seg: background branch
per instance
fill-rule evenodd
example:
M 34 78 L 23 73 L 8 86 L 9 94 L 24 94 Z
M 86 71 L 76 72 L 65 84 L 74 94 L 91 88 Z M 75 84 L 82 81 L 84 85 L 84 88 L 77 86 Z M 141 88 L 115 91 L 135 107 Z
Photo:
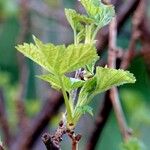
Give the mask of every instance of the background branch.
M 4 145 L 7 145 L 9 148 L 11 140 L 11 136 L 9 124 L 7 118 L 5 108 L 5 102 L 3 90 L 4 89 L 0 88 L 0 125 L 2 129 L 2 133 L 4 137 Z
M 128 0 L 128 1 L 123 3 L 118 9 L 116 16 L 117 20 L 116 18 L 117 24 L 117 29 L 119 32 L 121 28 L 131 15 L 136 9 L 137 8 L 140 1 L 141 0 Z M 98 39 L 97 44 L 98 54 L 102 54 L 100 53 L 103 52 L 104 48 L 107 46 L 108 42 L 109 31 L 108 27 L 107 27 L 103 29 L 98 33 L 97 37 L 97 41 Z

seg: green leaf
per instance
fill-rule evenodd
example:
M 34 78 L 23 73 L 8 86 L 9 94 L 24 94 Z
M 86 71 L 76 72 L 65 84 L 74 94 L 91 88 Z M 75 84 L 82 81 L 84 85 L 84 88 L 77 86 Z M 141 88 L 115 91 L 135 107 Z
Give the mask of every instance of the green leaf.
M 97 61 L 99 58 L 94 60 L 93 60 L 91 64 L 87 64 L 85 68 L 86 72 L 88 72 L 92 74 L 93 76 L 94 73 L 95 65 Z
M 93 96 L 93 92 L 96 90 L 97 80 L 95 76 L 94 77 L 86 81 L 84 85 L 81 89 L 79 95 L 78 101 L 76 106 L 78 107 L 81 106 L 87 105 L 89 103 L 89 99 L 92 99 L 94 95 Z
M 92 19 L 87 17 L 83 15 L 78 14 L 75 10 L 71 9 L 65 9 L 65 12 L 67 19 L 71 26 L 73 30 L 75 30 L 79 31 L 83 29 L 84 28 L 83 24 L 86 25 L 84 24 L 89 24 L 93 23 L 93 20 Z
M 121 144 L 121 150 L 145 150 L 145 147 L 142 142 L 135 138 L 132 138 L 130 139 L 126 142 Z
M 91 101 L 94 96 L 100 93 L 104 92 L 109 89 L 113 87 L 114 86 L 118 86 L 127 83 L 134 83 L 136 80 L 133 74 L 129 73 L 129 71 L 120 70 L 114 69 L 109 68 L 97 67 L 95 76 L 92 78 L 86 81 L 79 94 L 79 99 L 77 105 L 77 106 L 81 106 L 86 105 Z
M 99 26 L 99 28 L 100 28 L 108 24 L 112 19 L 115 15 L 115 11 L 113 5 L 106 5 L 101 2 L 102 1 L 96 0 L 81 0 L 81 4 L 83 5 L 89 16 L 91 18 L 95 20 L 97 26 Z
M 93 44 L 79 44 L 77 45 L 72 45 L 68 46 L 64 54 L 64 56 L 62 56 L 62 59 L 60 65 L 60 71 L 59 69 L 60 74 L 71 72 L 83 67 L 87 64 L 92 63 L 93 59 L 97 59 L 98 57 L 96 51 L 96 50 Z
M 40 75 L 35 77 L 39 77 L 37 78 L 41 79 L 51 84 L 52 87 L 57 90 L 61 90 L 61 86 L 60 83 L 59 78 L 52 74 L 49 74 L 45 75 Z
M 96 72 L 97 84 L 95 92 L 94 92 L 95 94 L 103 92 L 113 87 L 113 86 L 117 86 L 127 83 L 135 83 L 136 80 L 133 74 L 128 71 L 120 70 L 122 69 L 116 70 L 118 69 L 105 68 L 101 67 L 97 67 Z
M 96 51 L 96 50 L 93 44 L 87 44 L 71 45 L 67 47 L 67 48 L 63 45 L 56 46 L 50 43 L 48 44 L 43 44 L 41 41 L 34 37 L 35 45 L 31 44 L 26 44 L 17 46 L 16 48 L 26 56 L 34 61 L 40 65 L 44 68 L 51 73 L 56 74 L 62 74 L 71 72 L 83 67 L 87 64 L 91 63 L 92 61 L 98 57 Z
M 76 106 L 74 112 L 73 113 L 73 117 L 74 125 L 76 125 L 76 124 L 82 115 L 88 113 L 92 116 L 93 116 L 93 108 L 87 105 L 82 105 L 84 106 Z
M 31 44 L 26 44 L 17 46 L 16 48 L 26 56 L 34 61 L 40 65 L 44 68 L 51 73 L 58 75 L 58 74 L 62 74 L 71 72 L 83 67 L 87 64 L 91 63 L 92 61 L 98 57 L 96 51 L 96 50 L 93 44 L 85 44 L 71 45 L 67 47 L 67 48 L 63 45 L 56 46 L 50 43 L 46 44 L 43 44 L 41 41 L 34 37 L 35 45 Z
M 83 105 L 85 106 L 79 106 L 77 109 L 81 115 L 84 114 L 89 113 L 92 117 L 93 115 L 93 108 L 87 105 Z
M 29 58 L 41 66 L 46 70 L 51 72 L 51 68 L 47 62 L 46 61 L 44 57 L 38 49 L 34 44 L 30 44 L 24 43 L 25 44 L 16 46 L 16 49 L 25 55 L 25 56 Z
M 84 81 L 78 79 L 66 77 L 67 76 L 62 75 L 63 82 L 64 88 L 65 86 L 65 91 L 71 92 L 70 91 L 78 88 L 84 85 Z M 50 74 L 46 74 L 48 75 L 44 75 L 36 76 L 39 78 L 51 84 L 53 88 L 57 90 L 61 90 L 62 86 L 61 88 L 61 84 L 58 77 L 56 75 Z
M 59 72 L 59 67 L 63 57 L 64 57 L 65 53 L 64 55 L 66 47 L 64 45 L 60 45 L 56 46 L 51 43 L 45 44 L 34 36 L 33 36 L 37 49 L 42 55 L 43 56 L 45 60 L 48 64 L 51 69 L 51 73 L 56 74 L 60 73 Z
M 68 87 L 68 91 L 70 91 L 78 88 L 83 86 L 85 82 L 85 81 L 73 78 L 70 78 L 71 85 L 69 89 Z

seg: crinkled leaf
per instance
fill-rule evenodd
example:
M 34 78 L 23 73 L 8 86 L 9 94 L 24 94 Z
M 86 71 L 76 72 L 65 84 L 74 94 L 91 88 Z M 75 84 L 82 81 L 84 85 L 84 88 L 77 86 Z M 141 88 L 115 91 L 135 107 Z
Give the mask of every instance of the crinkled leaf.
M 46 61 L 44 57 L 43 56 L 39 50 L 38 52 L 38 48 L 33 44 L 29 44 L 25 43 L 22 45 L 20 45 L 16 46 L 16 49 L 22 53 L 27 57 L 29 58 L 41 66 L 48 71 L 52 72 L 51 71 L 52 69 Z
M 77 45 L 72 45 L 68 46 L 65 52 L 65 54 L 66 55 L 62 56 L 62 60 L 60 64 L 60 70 L 59 70 L 61 74 L 71 72 L 83 67 L 87 64 L 91 63 L 92 61 L 98 57 L 96 51 L 96 50 L 93 44 L 79 44 Z
M 75 10 L 71 9 L 65 9 L 65 12 L 67 19 L 71 26 L 74 31 L 76 29 L 78 31 L 82 30 L 84 28 L 83 24 L 88 24 L 93 23 L 93 20 L 92 19 L 87 17 L 83 15 L 78 14 Z
M 56 46 L 50 43 L 49 44 L 45 44 L 41 42 L 41 41 L 34 37 L 35 45 L 33 44 L 26 44 L 17 46 L 16 48 L 26 56 L 34 61 L 40 65 L 51 73 L 56 74 L 62 74 L 74 71 L 80 68 L 85 66 L 87 63 L 91 63 L 92 61 L 98 57 L 96 51 L 96 50 L 93 44 L 87 44 L 71 45 L 67 47 L 67 48 L 63 45 Z
M 127 83 L 135 83 L 136 80 L 133 74 L 128 71 L 120 70 L 122 69 L 116 70 L 118 69 L 105 68 L 101 67 L 97 67 L 96 72 L 97 84 L 96 89 L 94 93 L 100 93 L 105 91 L 109 89 L 113 86 L 117 86 Z
M 121 150 L 145 150 L 145 147 L 143 143 L 137 139 L 136 138 L 132 138 L 130 139 L 126 142 L 121 144 Z
M 69 92 L 70 91 L 78 88 L 82 86 L 83 86 L 84 82 L 84 81 L 73 78 L 70 78 L 63 75 L 62 77 L 63 81 L 62 79 L 65 89 L 65 90 Z M 50 74 L 46 74 L 48 75 L 44 75 L 36 76 L 39 78 L 45 81 L 50 83 L 54 89 L 60 90 L 61 88 L 61 84 L 59 79 L 56 75 Z
M 38 47 L 38 52 L 39 50 L 42 54 L 44 58 L 51 68 L 52 72 L 52 73 L 56 74 L 54 73 L 59 73 L 59 68 L 62 58 L 63 56 L 64 58 L 65 53 L 64 55 L 66 47 L 64 45 L 60 45 L 56 46 L 51 43 L 45 44 L 38 39 L 34 36 L 33 36 L 37 49 Z
M 106 5 L 101 2 L 101 0 L 81 0 L 81 2 L 88 14 L 92 19 L 94 19 L 97 25 L 97 26 L 102 27 L 108 24 L 112 19 L 115 15 L 115 11 L 113 5 Z
M 113 69 L 109 68 L 97 67 L 95 76 L 92 78 L 86 81 L 86 82 L 82 88 L 79 94 L 79 100 L 77 104 L 78 106 L 82 106 L 83 105 L 88 104 L 93 97 L 95 95 L 99 93 L 105 92 L 107 90 L 113 87 L 114 86 L 118 86 L 127 83 L 134 83 L 136 80 L 134 76 L 128 71 Z
M 134 75 L 127 71 L 108 68 L 97 67 L 95 76 L 85 82 L 84 86 L 81 89 L 76 107 L 82 107 L 88 105 L 89 103 L 96 94 L 101 93 L 109 89 L 113 86 L 118 86 L 122 84 L 129 83 L 134 83 L 136 81 Z M 77 111 L 79 110 L 75 109 L 74 114 L 74 119 L 76 123 L 81 116 L 81 114 Z

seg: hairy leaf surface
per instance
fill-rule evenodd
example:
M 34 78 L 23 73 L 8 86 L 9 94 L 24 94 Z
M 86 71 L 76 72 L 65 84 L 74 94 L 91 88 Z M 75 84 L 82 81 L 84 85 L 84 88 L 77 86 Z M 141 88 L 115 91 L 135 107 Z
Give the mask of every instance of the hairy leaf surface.
M 87 64 L 91 63 L 92 61 L 98 57 L 96 51 L 96 50 L 93 44 L 80 44 L 76 45 L 72 45 L 68 46 L 64 54 L 65 54 L 62 58 L 60 65 L 60 72 L 61 74 L 71 72 L 83 67 Z
M 98 57 L 96 51 L 96 50 L 93 44 L 85 44 L 73 45 L 73 44 L 67 47 L 66 47 L 63 45 L 56 46 L 50 43 L 48 44 L 43 44 L 41 41 L 34 37 L 35 45 L 33 44 L 26 44 L 17 46 L 16 48 L 26 56 L 34 61 L 50 72 L 54 74 L 62 74 L 71 72 L 83 67 L 88 63 L 88 64 Z
M 86 82 L 82 88 L 80 92 L 79 97 L 78 105 L 82 106 L 80 105 L 88 104 L 89 102 L 96 94 L 104 92 L 109 89 L 113 87 L 114 86 L 118 86 L 127 83 L 134 83 L 136 81 L 134 76 L 128 71 L 113 69 L 109 68 L 97 67 L 95 76 Z
M 109 89 L 113 86 L 117 86 L 127 83 L 135 83 L 136 80 L 133 74 L 128 71 L 120 70 L 122 69 L 116 70 L 118 69 L 105 68 L 101 67 L 97 67 L 96 72 L 97 84 L 96 88 L 95 93 L 100 93 L 105 91 Z

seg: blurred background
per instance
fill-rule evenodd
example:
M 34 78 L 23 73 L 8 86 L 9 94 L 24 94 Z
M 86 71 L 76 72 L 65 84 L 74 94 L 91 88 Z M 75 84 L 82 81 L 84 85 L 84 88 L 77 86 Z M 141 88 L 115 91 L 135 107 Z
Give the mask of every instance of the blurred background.
M 32 35 L 34 35 L 44 42 L 51 42 L 55 44 L 60 44 L 64 43 L 67 45 L 73 42 L 73 35 L 70 27 L 66 20 L 64 13 L 64 8 L 74 8 L 80 12 L 85 12 L 77 0 L 0 0 L 0 139 L 9 150 L 26 150 L 30 149 L 35 150 L 44 150 L 45 147 L 40 138 L 45 131 L 53 133 L 58 124 L 58 123 L 63 111 L 62 99 L 62 95 L 51 89 L 49 85 L 35 77 L 43 72 L 42 68 L 41 68 L 34 63 L 17 52 L 15 48 L 16 45 L 25 42 L 32 42 Z M 137 80 L 136 84 L 121 86 L 119 89 L 120 98 L 123 109 L 128 125 L 133 131 L 133 135 L 139 138 L 145 145 L 148 149 L 150 146 L 150 66 L 150 28 L 149 24 L 150 8 L 149 0 L 143 2 L 146 4 L 140 13 L 135 13 L 137 8 L 140 7 L 140 0 L 112 0 L 115 5 L 119 23 L 118 30 L 117 46 L 124 52 L 128 51 L 128 49 L 134 49 L 134 57 L 129 61 L 128 68 L 135 76 Z M 95 150 L 120 150 L 120 145 L 122 139 L 114 112 L 111 110 L 100 137 L 96 143 Z M 94 117 L 89 116 L 87 115 L 82 118 L 77 128 L 77 132 L 81 132 L 83 136 L 79 146 L 81 150 L 86 149 L 87 144 L 95 127 L 95 120 L 99 113 L 104 98 L 104 94 L 96 97 L 91 105 L 94 107 Z M 107 26 L 97 37 L 97 46 L 101 59 L 98 64 L 102 65 L 107 64 Z M 70 149 L 68 138 L 64 137 L 62 144 L 64 150 Z M 132 43 L 134 31 L 138 30 L 140 35 L 134 44 Z M 140 14 L 143 17 L 137 29 L 136 26 L 138 22 L 134 21 L 134 14 L 139 17 L 136 21 L 140 21 Z

